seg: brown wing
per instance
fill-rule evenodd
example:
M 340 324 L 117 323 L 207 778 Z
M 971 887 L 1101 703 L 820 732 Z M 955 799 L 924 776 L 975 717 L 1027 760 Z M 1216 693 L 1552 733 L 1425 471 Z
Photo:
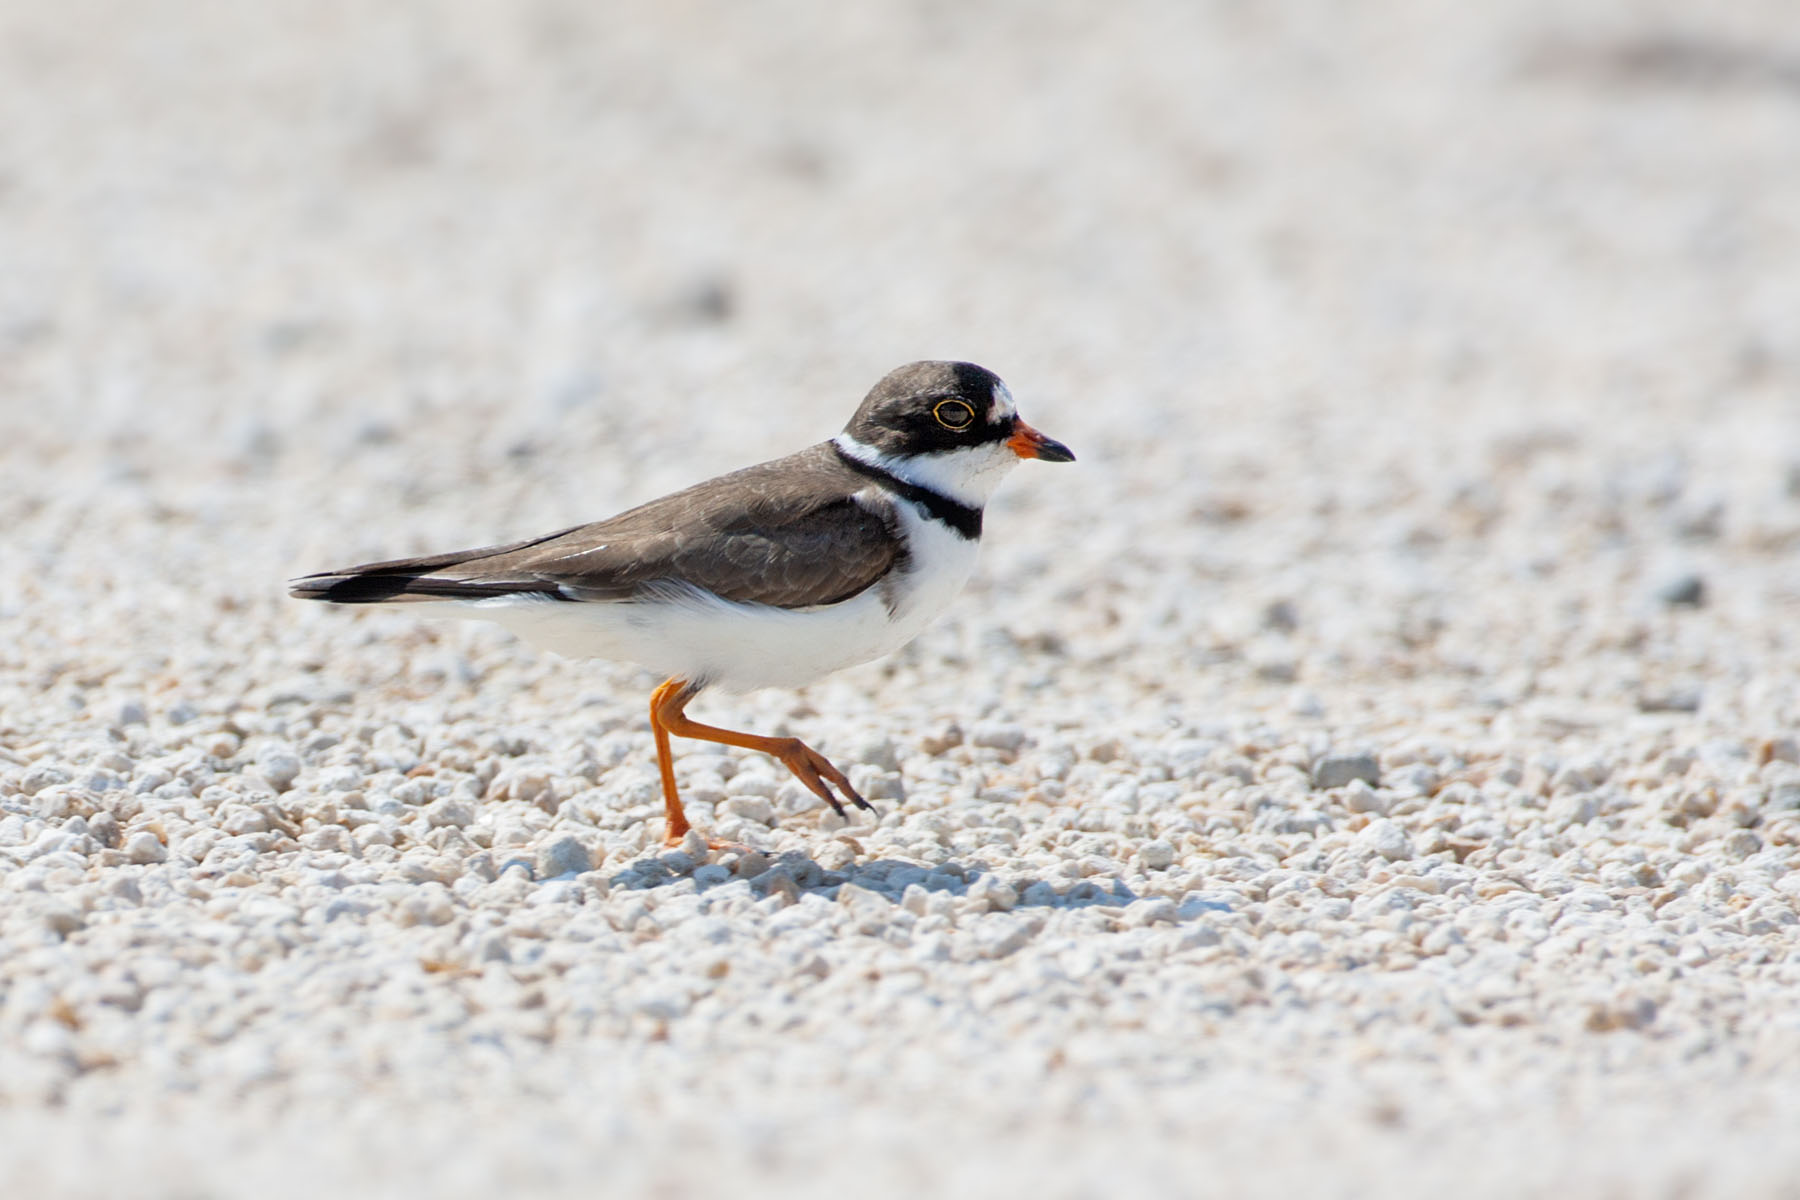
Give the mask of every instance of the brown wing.
M 292 583 L 293 595 L 351 604 L 535 593 L 570 600 L 626 600 L 687 584 L 733 601 L 794 608 L 839 602 L 865 590 L 904 554 L 893 514 L 882 505 L 866 506 L 852 496 L 865 482 L 843 471 L 827 447 L 815 447 L 794 456 L 720 477 L 605 520 L 526 542 L 412 560 L 395 560 L 306 577 Z

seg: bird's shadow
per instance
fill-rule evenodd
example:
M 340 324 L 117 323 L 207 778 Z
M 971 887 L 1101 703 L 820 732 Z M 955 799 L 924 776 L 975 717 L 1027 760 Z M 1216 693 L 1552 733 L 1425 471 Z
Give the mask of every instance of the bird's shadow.
M 877 893 L 897 903 L 914 884 L 927 893 L 963 897 L 976 890 L 992 891 L 1002 907 L 1080 908 L 1125 906 L 1140 897 L 1116 877 L 1100 881 L 1085 879 L 1060 888 L 1052 881 L 1014 876 L 1002 877 L 985 866 L 952 859 L 930 865 L 888 857 L 858 860 L 837 868 L 827 868 L 802 851 L 789 851 L 767 857 L 767 865 L 753 875 L 734 873 L 718 864 L 694 863 L 681 851 L 644 856 L 613 874 L 607 881 L 612 890 L 655 890 L 678 886 L 682 880 L 692 879 L 700 895 L 745 882 L 757 899 L 779 892 L 789 892 L 791 900 L 811 893 L 834 901 L 846 885 Z

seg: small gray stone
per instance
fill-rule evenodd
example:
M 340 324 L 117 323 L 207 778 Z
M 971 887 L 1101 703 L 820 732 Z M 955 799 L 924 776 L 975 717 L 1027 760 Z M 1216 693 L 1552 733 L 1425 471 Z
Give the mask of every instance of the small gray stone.
M 1283 647 L 1258 646 L 1253 648 L 1247 656 L 1257 678 L 1271 683 L 1293 683 L 1298 679 L 1299 665 L 1294 656 Z
M 1703 577 L 1695 573 L 1687 573 L 1667 581 L 1656 589 L 1656 598 L 1665 605 L 1672 607 L 1700 607 L 1706 602 L 1706 585 Z
M 1379 762 L 1373 754 L 1364 752 L 1351 754 L 1329 754 L 1316 761 L 1312 770 L 1312 783 L 1315 788 L 1326 789 L 1342 787 L 1354 780 L 1360 780 L 1371 786 L 1379 786 L 1380 772 Z
M 704 889 L 725 884 L 733 877 L 728 867 L 715 863 L 699 866 L 693 873 L 693 878 L 697 887 Z
M 749 880 L 753 891 L 758 896 L 780 896 L 784 904 L 794 904 L 799 898 L 799 888 L 794 879 L 783 866 L 775 866 Z
M 478 963 L 494 962 L 499 963 L 510 963 L 511 959 L 509 939 L 503 931 L 496 930 L 478 938 L 475 943 L 473 955 L 474 961 Z
M 1647 713 L 1672 712 L 1689 713 L 1698 711 L 1701 707 L 1703 695 L 1700 688 L 1689 686 L 1662 692 L 1652 692 L 1640 694 L 1637 704 L 1639 711 Z
M 704 860 L 684 847 L 661 854 L 657 860 L 671 875 L 679 876 L 690 873 Z
M 537 871 L 539 878 L 548 879 L 566 875 L 579 874 L 592 869 L 592 857 L 590 851 L 582 842 L 572 835 L 564 835 L 538 850 Z
M 769 856 L 759 850 L 752 848 L 747 850 L 730 865 L 733 872 L 738 878 L 753 880 L 769 869 L 770 863 Z

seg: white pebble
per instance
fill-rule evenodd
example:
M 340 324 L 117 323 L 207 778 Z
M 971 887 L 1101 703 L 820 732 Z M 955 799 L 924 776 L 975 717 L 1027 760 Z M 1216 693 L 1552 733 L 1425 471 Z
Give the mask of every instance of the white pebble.
M 760 825 L 770 825 L 774 819 L 773 807 L 767 796 L 748 794 L 733 794 L 718 809 L 721 814 Z
M 1174 846 L 1166 840 L 1157 839 L 1144 843 L 1139 847 L 1138 856 L 1144 867 L 1153 870 L 1163 870 L 1174 864 L 1176 853 Z
M 271 743 L 263 746 L 257 753 L 256 765 L 261 775 L 278 793 L 290 789 L 301 772 L 303 764 L 291 748 L 283 744 Z
M 433 827 L 451 827 L 464 828 L 473 823 L 477 816 L 473 805 L 459 799 L 447 797 L 433 802 L 425 808 L 424 814 L 429 825 Z
M 971 939 L 976 956 L 985 959 L 1001 959 L 1014 953 L 1026 946 L 1041 926 L 1041 922 L 1010 913 L 996 913 L 980 919 L 975 926 Z
M 1164 897 L 1153 897 L 1134 901 L 1126 906 L 1122 919 L 1127 926 L 1142 926 L 1160 923 L 1174 923 L 1177 919 L 1177 907 L 1174 901 Z
M 1390 861 L 1396 861 L 1413 858 L 1414 848 L 1411 839 L 1400 825 L 1388 818 L 1379 818 L 1370 822 L 1357 836 L 1357 844 L 1380 855 Z
M 34 796 L 45 788 L 68 783 L 72 778 L 69 772 L 53 765 L 38 764 L 27 769 L 19 781 L 19 789 L 25 796 Z
M 163 842 L 153 833 L 146 830 L 141 830 L 130 835 L 123 846 L 123 852 L 128 862 L 139 865 L 161 863 L 167 859 L 167 849 Z
M 977 905 L 979 911 L 1005 912 L 1011 910 L 1018 903 L 1018 893 L 1009 885 L 991 875 L 984 875 L 969 883 L 966 897 Z
M 1375 789 L 1363 778 L 1358 777 L 1351 779 L 1343 789 L 1343 802 L 1349 811 L 1357 813 L 1375 813 L 1384 815 L 1388 812 L 1392 797 L 1385 792 Z
M 898 752 L 895 742 L 891 738 L 879 734 L 862 739 L 856 743 L 852 756 L 854 762 L 888 772 L 897 772 L 900 768 Z
M 455 906 L 450 891 L 440 883 L 429 883 L 420 885 L 402 900 L 396 913 L 396 920 L 403 926 L 429 925 L 437 926 L 446 924 L 455 917 Z
M 970 733 L 970 742 L 977 747 L 994 749 L 1010 753 L 1018 751 L 1026 742 L 1027 734 L 1024 728 L 1016 724 L 986 721 L 975 723 Z

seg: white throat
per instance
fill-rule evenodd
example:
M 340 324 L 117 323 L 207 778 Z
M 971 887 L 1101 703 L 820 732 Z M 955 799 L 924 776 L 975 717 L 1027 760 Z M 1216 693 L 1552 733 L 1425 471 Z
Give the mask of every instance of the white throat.
M 972 508 L 982 509 L 1002 479 L 1021 460 L 1003 440 L 946 451 L 904 456 L 889 455 L 845 433 L 841 433 L 833 440 L 838 449 L 852 459 Z

